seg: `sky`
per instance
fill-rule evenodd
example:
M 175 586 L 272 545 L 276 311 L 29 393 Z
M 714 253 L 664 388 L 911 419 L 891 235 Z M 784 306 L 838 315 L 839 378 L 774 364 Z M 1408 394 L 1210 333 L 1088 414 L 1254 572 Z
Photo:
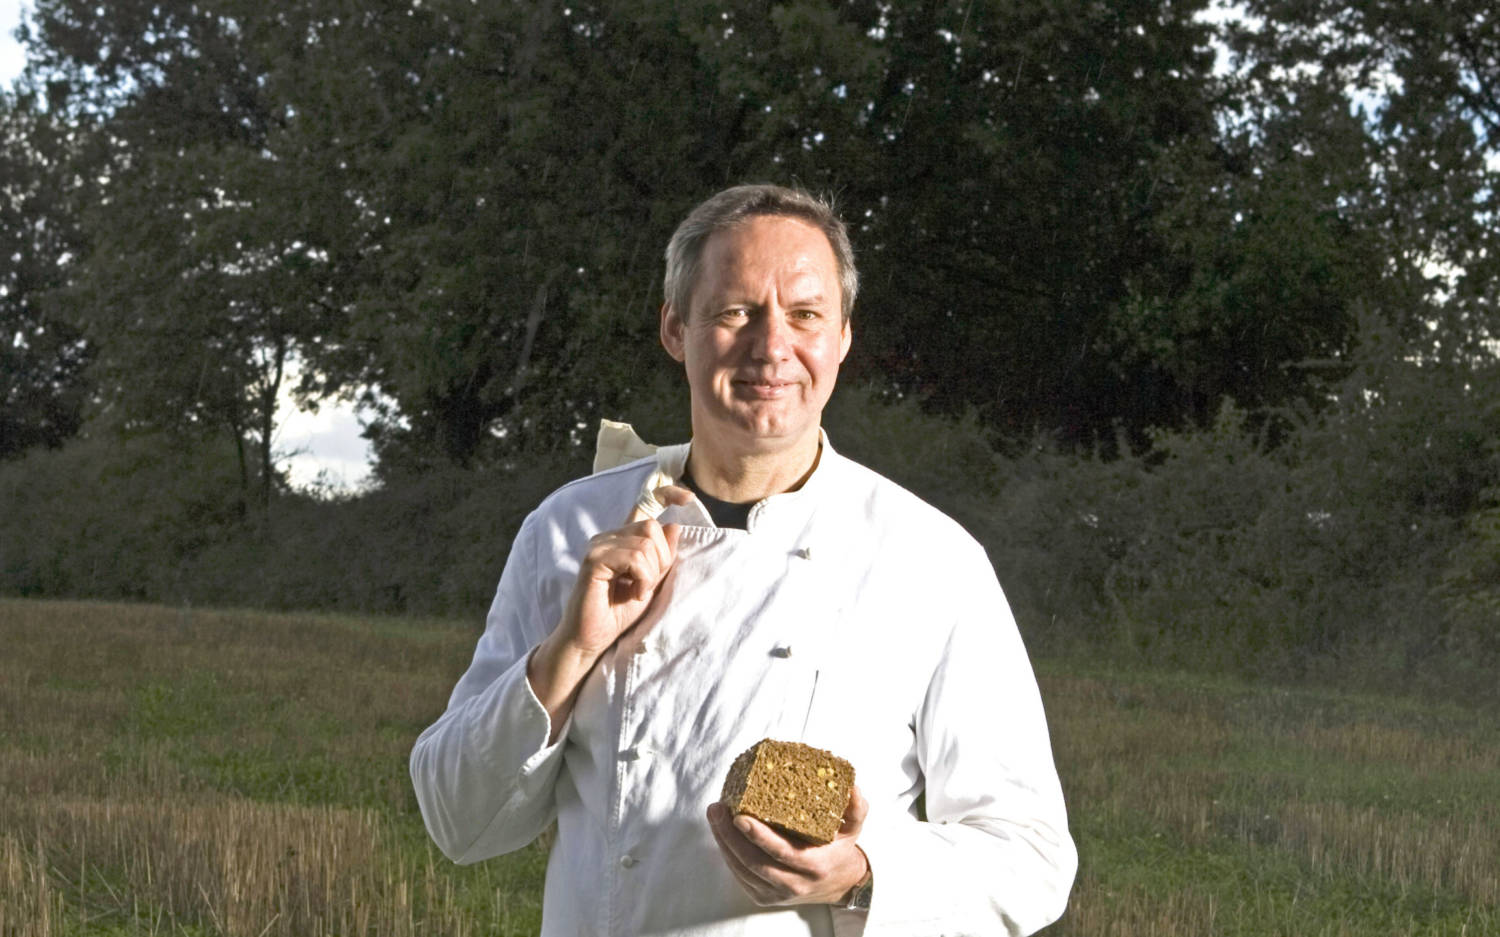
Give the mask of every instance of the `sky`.
M 8 84 L 21 69 L 24 61 L 21 49 L 14 39 L 13 34 L 19 22 L 22 3 L 18 0 L 0 0 L 0 33 L 4 33 L 0 40 L 0 81 Z
M 360 434 L 362 429 L 360 414 L 352 405 L 331 398 L 320 402 L 317 414 L 300 410 L 284 389 L 280 401 L 280 423 L 273 441 L 280 463 L 286 469 L 290 483 L 296 488 L 304 488 L 321 479 L 321 485 L 342 491 L 354 490 L 367 482 L 370 474 L 370 445 Z M 283 388 L 294 386 L 297 379 L 295 374 L 288 374 Z
M 351 406 L 332 399 L 322 402 L 317 413 L 301 412 L 287 394 L 281 400 L 281 422 L 274 441 L 279 460 L 294 487 L 303 488 L 321 480 L 322 485 L 342 490 L 356 489 L 368 480 L 370 453 L 368 444 L 361 436 L 360 414 Z M 22 0 L 0 0 L 0 84 L 8 85 L 24 67 L 24 53 L 13 35 L 19 23 L 23 4 Z M 288 387 L 296 382 L 294 376 L 287 381 Z

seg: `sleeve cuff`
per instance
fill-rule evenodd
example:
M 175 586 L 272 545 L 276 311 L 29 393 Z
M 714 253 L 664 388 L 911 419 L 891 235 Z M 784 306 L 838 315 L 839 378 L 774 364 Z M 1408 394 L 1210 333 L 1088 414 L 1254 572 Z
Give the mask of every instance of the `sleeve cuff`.
M 572 712 L 568 715 L 557 735 L 556 741 L 549 743 L 552 733 L 551 717 L 536 695 L 526 675 L 531 657 L 535 652 L 534 648 L 523 660 L 519 677 L 523 690 L 518 696 L 520 705 L 515 708 L 513 728 L 517 738 L 526 740 L 532 752 L 522 762 L 519 774 L 521 788 L 528 793 L 551 784 L 572 723 Z

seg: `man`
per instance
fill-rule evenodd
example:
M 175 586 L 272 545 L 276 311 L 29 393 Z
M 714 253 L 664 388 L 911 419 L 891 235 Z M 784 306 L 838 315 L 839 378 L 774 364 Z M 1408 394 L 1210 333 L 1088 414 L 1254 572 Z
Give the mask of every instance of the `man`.
M 1076 866 L 1036 684 L 1007 605 L 982 548 L 951 521 L 904 490 L 834 452 L 819 423 L 849 345 L 857 279 L 845 229 L 825 204 L 805 194 L 772 186 L 742 186 L 723 191 L 695 209 L 669 243 L 660 340 L 688 376 L 692 442 L 565 485 L 526 519 L 513 546 L 472 665 L 454 690 L 447 712 L 419 738 L 411 758 L 412 775 L 427 828 L 448 857 L 468 863 L 523 847 L 557 818 L 544 898 L 544 935 L 1028 934 L 1060 915 Z M 804 741 L 846 757 L 856 768 L 856 788 L 837 839 L 819 847 L 784 836 L 751 817 L 730 817 L 715 801 L 733 756 L 763 737 Z

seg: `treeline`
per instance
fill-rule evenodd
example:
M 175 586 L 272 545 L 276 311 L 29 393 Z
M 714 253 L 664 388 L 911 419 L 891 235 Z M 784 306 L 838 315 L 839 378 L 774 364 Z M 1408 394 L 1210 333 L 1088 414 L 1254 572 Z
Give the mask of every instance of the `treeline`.
M 1500 413 L 1491 403 L 1500 371 L 1473 372 L 1385 363 L 1361 369 L 1328 409 L 1291 420 L 1273 448 L 1244 410 L 1227 403 L 1206 428 L 1155 433 L 1151 450 L 1106 459 L 1045 444 L 997 449 L 993 435 L 972 417 L 957 420 L 925 414 L 913 403 L 885 404 L 866 388 L 841 387 L 828 413 L 828 430 L 838 449 L 880 469 L 960 519 L 987 547 L 1030 644 L 1051 653 L 1091 653 L 1284 678 L 1352 675 L 1492 694 L 1500 648 L 1500 511 L 1492 499 Z M 108 596 L 183 605 L 228 605 L 417 614 L 481 620 L 511 540 L 526 512 L 551 488 L 588 470 L 585 458 L 542 456 L 497 468 L 436 467 L 342 500 L 283 492 L 264 513 L 233 510 L 238 482 L 223 448 L 182 452 L 160 437 L 84 439 L 57 450 L 36 449 L 0 468 L 0 593 L 27 596 Z M 1477 376 L 1491 393 L 1470 391 Z
M 1035 641 L 1116 641 L 1144 652 L 1264 670 L 1355 652 L 1401 663 L 1490 654 L 1498 569 L 1493 364 L 1499 232 L 1500 22 L 1479 2 L 1255 0 L 1220 22 L 1202 2 L 1011 3 L 496 3 L 306 0 L 277 4 L 39 0 L 22 30 L 29 66 L 0 102 L 0 590 L 470 615 L 488 599 L 511 530 L 543 490 L 582 470 L 597 418 L 631 416 L 659 440 L 683 438 L 681 390 L 655 339 L 662 245 L 689 206 L 728 182 L 773 180 L 834 193 L 851 224 L 864 279 L 846 385 L 830 418 L 836 443 L 953 510 L 986 541 Z M 373 407 L 378 486 L 357 498 L 291 492 L 277 466 L 275 431 L 292 374 L 299 400 L 364 399 Z

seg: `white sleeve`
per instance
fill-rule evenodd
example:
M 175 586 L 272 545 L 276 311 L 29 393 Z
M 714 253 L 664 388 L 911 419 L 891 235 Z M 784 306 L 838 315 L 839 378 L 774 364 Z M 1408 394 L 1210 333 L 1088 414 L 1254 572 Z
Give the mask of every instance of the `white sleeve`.
M 956 617 L 915 722 L 918 761 L 925 778 L 925 823 L 899 810 L 872 811 L 859 838 L 874 871 L 874 894 L 869 914 L 834 910 L 835 933 L 839 935 L 1023 935 L 1035 932 L 1061 916 L 1077 869 L 1077 852 L 1070 836 L 1041 701 L 1031 666 L 1013 618 L 986 558 L 981 572 L 971 563 L 963 563 L 980 582 L 950 609 Z
M 453 691 L 446 712 L 419 736 L 410 757 L 411 777 L 427 831 L 444 854 L 460 863 L 474 862 L 523 847 L 543 831 L 555 816 L 554 784 L 560 770 L 567 725 L 558 734 L 558 743 L 547 745 L 551 732 L 550 718 L 525 677 L 529 655 L 554 624 L 542 620 L 537 595 L 534 514 L 524 522 L 510 552 L 471 665 Z

